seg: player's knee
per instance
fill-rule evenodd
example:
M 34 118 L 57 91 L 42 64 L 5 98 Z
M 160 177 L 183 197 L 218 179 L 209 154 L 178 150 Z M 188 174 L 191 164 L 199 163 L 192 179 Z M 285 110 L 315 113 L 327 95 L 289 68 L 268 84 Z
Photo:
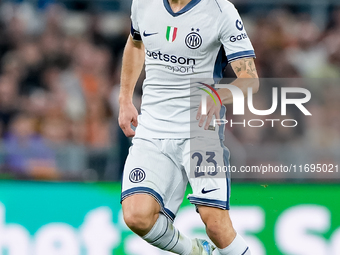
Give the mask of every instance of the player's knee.
M 125 223 L 132 231 L 141 236 L 147 234 L 157 220 L 159 211 L 160 211 L 160 207 L 158 203 L 151 196 L 144 194 L 138 194 L 129 197 L 125 199 L 122 203 L 123 214 Z
M 126 224 L 132 231 L 141 236 L 147 233 L 152 227 L 155 223 L 157 219 L 160 208 L 159 204 L 151 196 L 144 194 L 138 194 L 129 197 L 124 200 L 122 204 L 124 220 Z
M 149 232 L 156 221 L 158 216 L 157 214 L 150 210 L 140 208 L 136 209 L 127 209 L 123 210 L 123 212 L 124 220 L 126 224 L 132 231 L 141 236 L 146 234 Z

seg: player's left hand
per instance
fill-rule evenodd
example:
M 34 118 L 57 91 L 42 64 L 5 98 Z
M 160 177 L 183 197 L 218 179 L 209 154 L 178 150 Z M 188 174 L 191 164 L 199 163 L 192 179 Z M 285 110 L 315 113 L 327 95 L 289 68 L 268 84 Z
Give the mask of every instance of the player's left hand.
M 220 119 L 220 113 L 221 105 L 219 104 L 216 105 L 213 99 L 209 97 L 207 99 L 207 115 L 203 115 L 201 112 L 202 106 L 202 104 L 200 104 L 196 118 L 198 121 L 199 119 L 199 127 L 204 127 L 205 130 L 208 130 L 210 123 L 214 115 L 215 115 L 216 119 Z

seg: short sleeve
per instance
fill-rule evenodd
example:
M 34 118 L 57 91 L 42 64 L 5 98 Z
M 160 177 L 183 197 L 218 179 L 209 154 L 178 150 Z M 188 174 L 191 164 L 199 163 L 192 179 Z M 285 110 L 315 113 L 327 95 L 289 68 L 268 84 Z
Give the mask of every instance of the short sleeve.
M 138 12 L 137 4 L 138 6 L 137 0 L 133 0 L 132 2 L 131 11 L 131 35 L 134 40 L 141 41 L 142 39 L 139 30 L 137 16 L 137 10 Z
M 238 12 L 234 6 L 230 4 L 221 15 L 220 41 L 223 45 L 229 63 L 238 59 L 251 57 L 255 58 L 255 53 L 252 45 L 245 30 L 244 25 L 240 16 Z

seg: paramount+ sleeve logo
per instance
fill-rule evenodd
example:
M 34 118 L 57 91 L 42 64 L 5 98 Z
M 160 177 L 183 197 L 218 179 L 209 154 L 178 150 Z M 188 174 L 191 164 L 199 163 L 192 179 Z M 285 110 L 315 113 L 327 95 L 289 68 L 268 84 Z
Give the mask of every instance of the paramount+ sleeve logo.
M 289 128 L 298 126 L 298 121 L 295 119 L 285 119 L 269 118 L 278 108 L 280 100 L 281 105 L 280 106 L 281 110 L 280 115 L 284 117 L 288 115 L 287 110 L 287 105 L 294 105 L 303 115 L 308 116 L 312 115 L 305 106 L 304 104 L 308 103 L 311 99 L 311 92 L 305 88 L 293 87 L 280 87 L 281 96 L 279 99 L 279 88 L 275 87 L 272 88 L 272 104 L 269 109 L 259 110 L 254 107 L 254 98 L 252 88 L 248 88 L 247 91 L 248 97 L 246 98 L 242 90 L 237 86 L 229 84 L 215 84 L 214 87 L 203 83 L 198 84 L 205 86 L 198 88 L 206 93 L 201 94 L 201 111 L 202 115 L 207 115 L 207 98 L 211 97 L 215 104 L 222 104 L 221 98 L 219 96 L 217 90 L 222 89 L 227 89 L 231 92 L 233 100 L 233 115 L 236 116 L 245 115 L 245 103 L 247 99 L 247 108 L 253 115 L 260 116 L 267 116 L 267 118 L 262 117 L 257 119 L 244 120 L 241 122 L 234 122 L 233 119 L 228 120 L 224 119 L 213 119 L 213 126 L 224 124 L 228 124 L 232 127 L 236 125 L 246 127 L 246 126 L 253 127 L 263 127 L 267 121 L 273 127 L 279 123 L 284 127 Z M 300 96 L 297 98 L 290 98 L 289 95 L 293 93 Z M 217 98 L 219 102 L 215 99 Z

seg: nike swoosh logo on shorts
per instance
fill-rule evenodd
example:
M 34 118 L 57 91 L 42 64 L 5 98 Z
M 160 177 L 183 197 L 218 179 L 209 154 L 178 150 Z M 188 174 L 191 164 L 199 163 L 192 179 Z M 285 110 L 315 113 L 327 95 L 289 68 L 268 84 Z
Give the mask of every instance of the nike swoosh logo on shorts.
M 146 37 L 153 35 L 158 34 L 158 32 L 155 33 L 151 33 L 147 34 L 146 31 L 144 31 L 143 36 Z
M 201 192 L 204 194 L 206 194 L 217 190 L 220 188 L 215 189 L 207 190 L 206 191 L 204 187 Z

